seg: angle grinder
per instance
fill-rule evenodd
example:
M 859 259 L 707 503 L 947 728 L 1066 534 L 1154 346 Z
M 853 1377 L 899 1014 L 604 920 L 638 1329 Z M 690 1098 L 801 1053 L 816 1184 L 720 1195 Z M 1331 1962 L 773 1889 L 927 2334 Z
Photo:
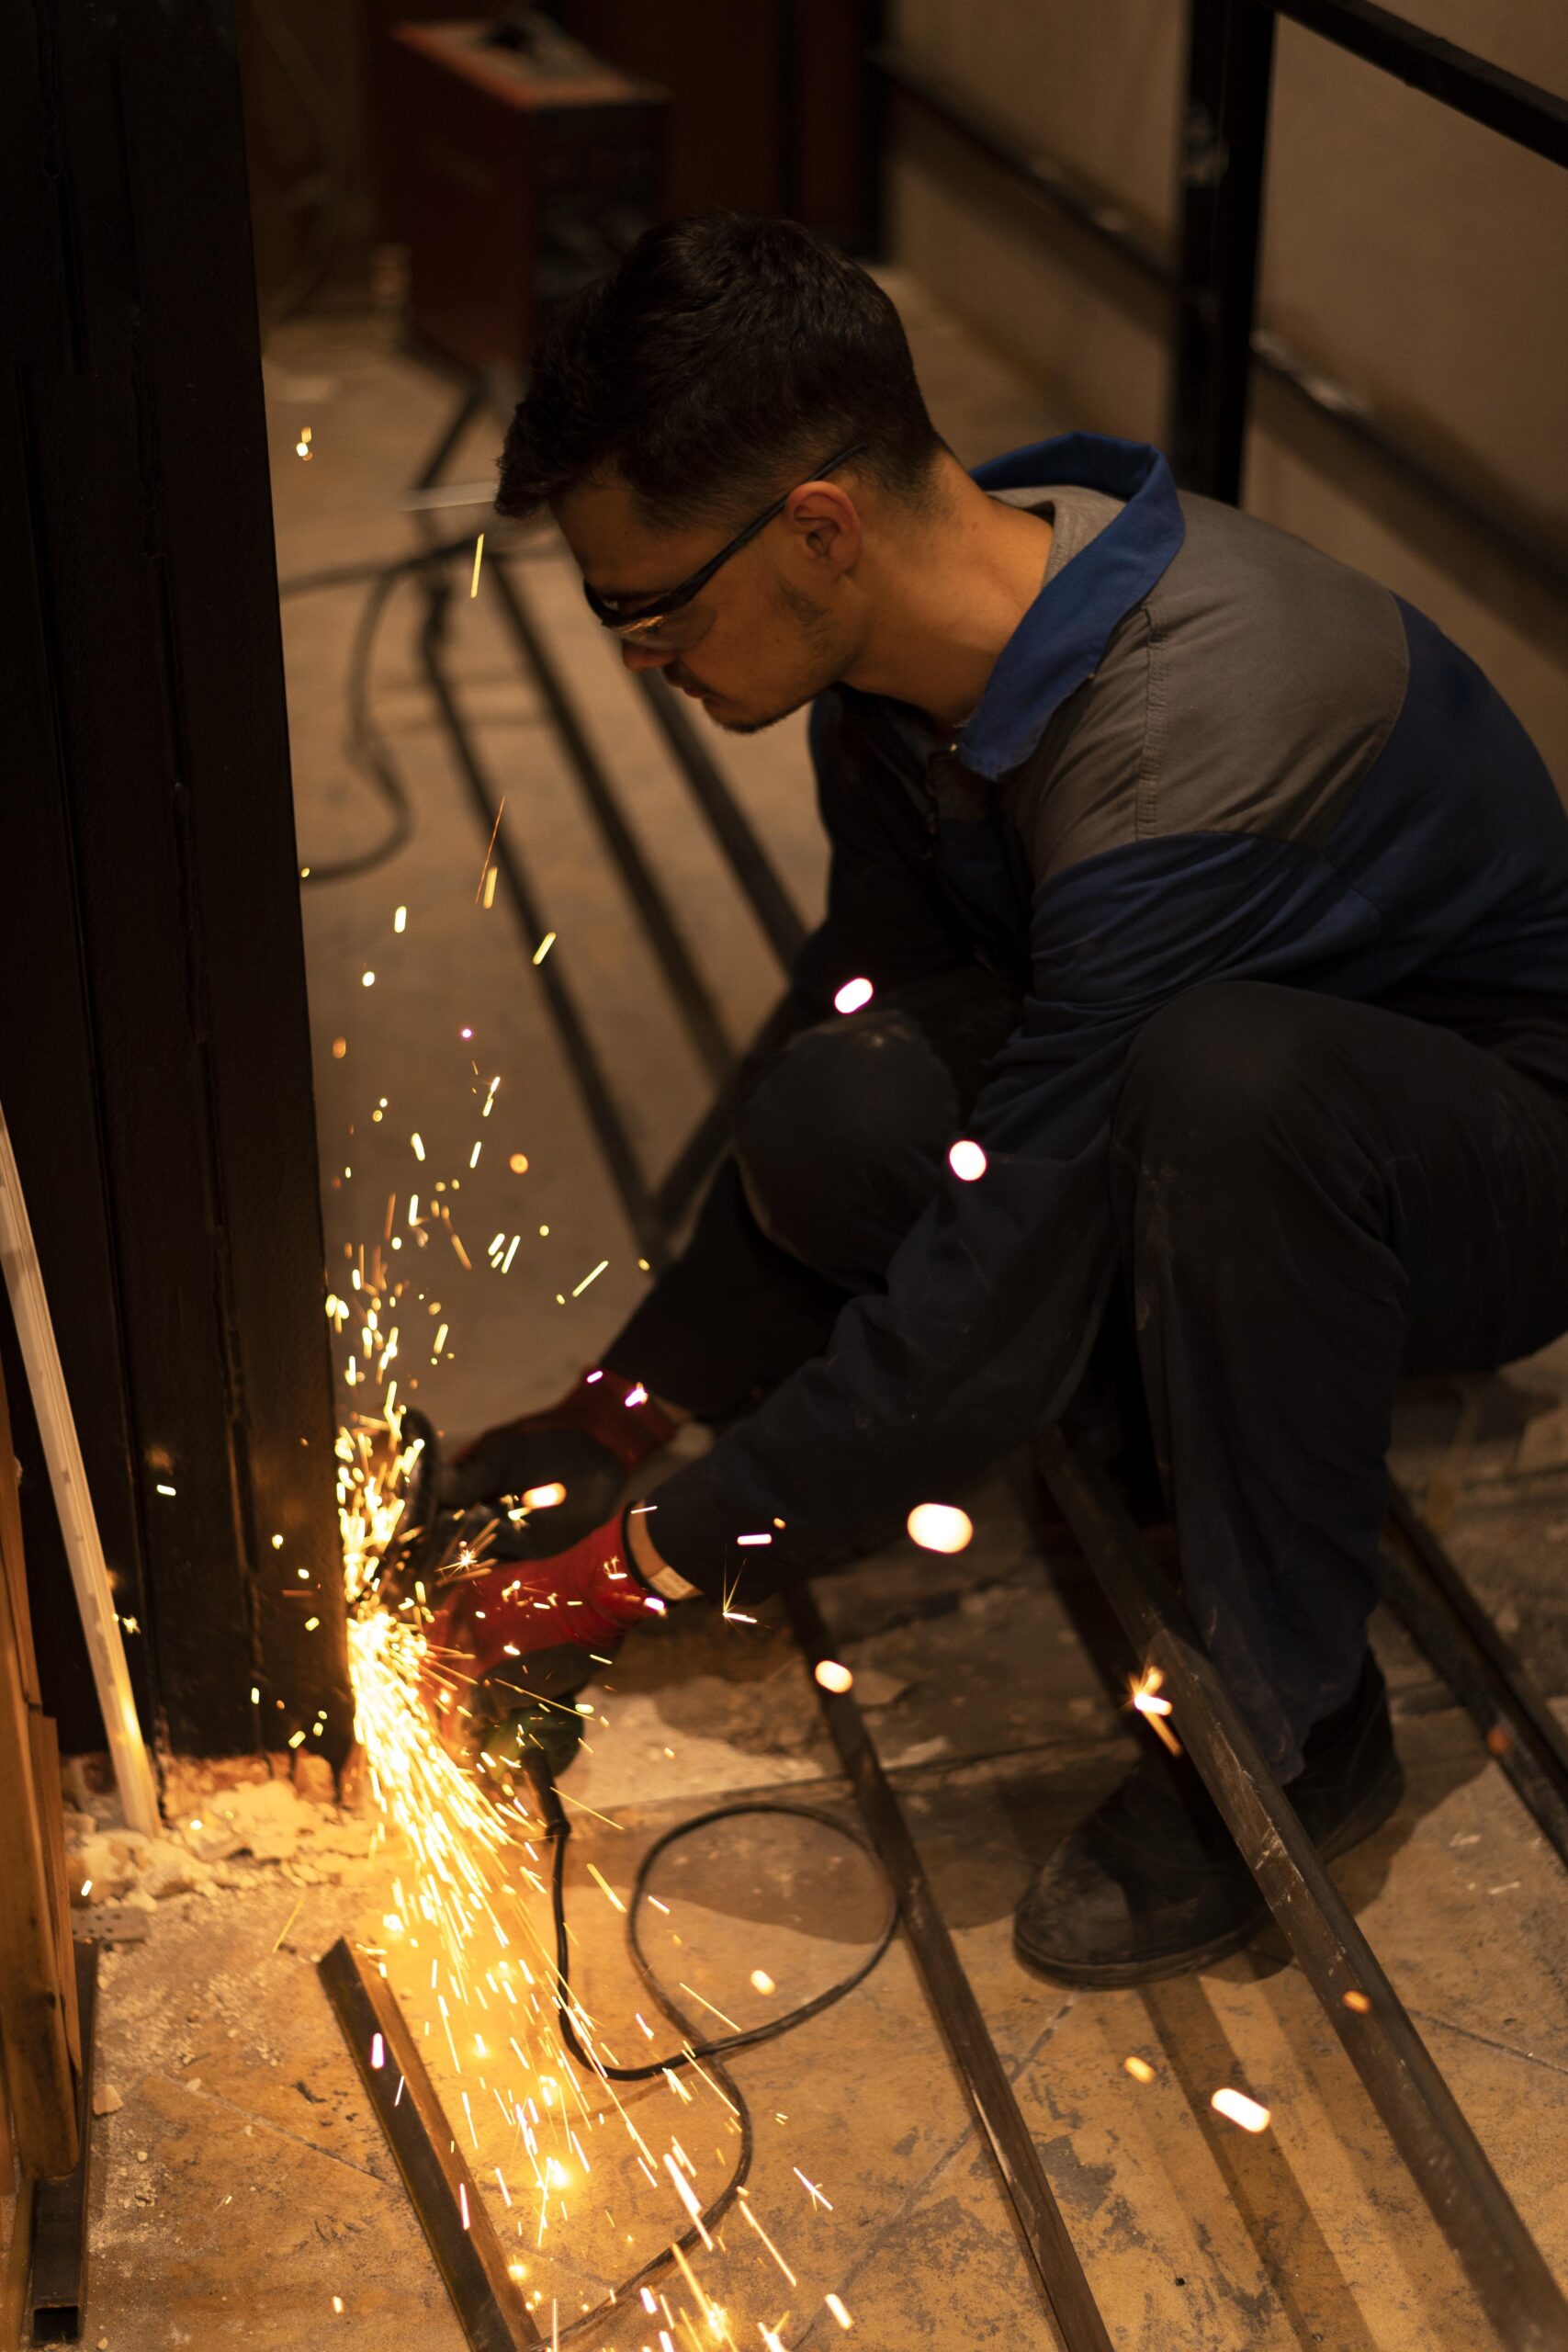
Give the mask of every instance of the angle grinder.
M 458 1463 L 444 1463 L 434 1426 L 415 1408 L 402 1414 L 403 1453 L 412 1453 L 402 1515 L 383 1561 L 378 1604 L 394 1611 L 415 1606 L 433 1611 L 457 1580 L 514 1562 L 533 1563 L 559 1553 L 606 1521 L 620 1498 L 626 1472 L 609 1448 L 587 1433 L 568 1429 L 508 1432 Z M 559 1645 L 514 1658 L 475 1683 L 467 1699 L 465 1758 L 491 1793 L 504 1797 L 520 1771 L 538 1787 L 570 1764 L 581 1743 L 583 1723 L 575 1701 L 604 1661 L 581 1645 Z

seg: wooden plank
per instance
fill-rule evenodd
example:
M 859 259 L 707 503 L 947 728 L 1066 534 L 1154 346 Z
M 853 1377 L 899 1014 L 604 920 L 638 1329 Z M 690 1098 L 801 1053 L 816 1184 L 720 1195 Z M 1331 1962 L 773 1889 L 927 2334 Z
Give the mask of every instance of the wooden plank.
M 44 1849 L 43 1813 L 35 1766 L 29 1679 L 36 1675 L 27 1604 L 9 1422 L 0 1382 L 0 2024 L 17 2154 L 27 2171 L 56 2178 L 73 2171 L 79 2156 L 77 2096 L 69 2024 L 73 2006 L 61 1970 L 54 1901 Z M 57 1779 L 49 1799 L 54 1806 L 55 1838 L 59 1837 Z

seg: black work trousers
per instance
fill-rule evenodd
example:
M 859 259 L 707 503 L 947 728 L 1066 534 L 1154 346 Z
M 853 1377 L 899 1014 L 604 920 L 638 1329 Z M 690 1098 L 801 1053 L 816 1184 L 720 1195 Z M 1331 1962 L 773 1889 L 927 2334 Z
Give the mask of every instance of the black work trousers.
M 1112 1121 L 1108 1165 L 1120 1273 L 1086 1383 L 1119 1394 L 1124 1425 L 1143 1430 L 1175 1521 L 1187 1602 L 1235 1698 L 1282 1777 L 1299 1770 L 1305 1732 L 1353 1692 L 1375 1598 L 1393 1396 L 1400 1375 L 1489 1370 L 1568 1330 L 1568 1005 L 1505 997 L 1434 1013 L 1430 999 L 1360 1003 L 1283 985 L 1220 982 L 1176 997 L 1146 1023 L 1132 1049 Z M 1017 1001 L 998 980 L 973 967 L 885 997 L 863 1013 L 805 1031 L 752 1078 L 738 1114 L 734 1150 L 710 1191 L 690 1242 L 605 1360 L 706 1419 L 736 1413 L 822 1347 L 844 1297 L 879 1284 L 978 1088 L 985 1063 L 1015 1025 Z M 877 1054 L 846 1051 L 854 1023 L 878 1039 Z

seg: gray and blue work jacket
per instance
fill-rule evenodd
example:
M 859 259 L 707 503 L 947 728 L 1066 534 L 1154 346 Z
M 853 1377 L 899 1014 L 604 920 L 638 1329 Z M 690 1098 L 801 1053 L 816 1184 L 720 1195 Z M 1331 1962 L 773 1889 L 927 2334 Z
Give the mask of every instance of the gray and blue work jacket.
M 1055 533 L 1043 586 L 997 661 L 979 706 L 949 744 L 910 706 L 837 686 L 813 705 L 810 738 L 831 856 L 828 918 L 804 951 L 795 980 L 801 1003 L 824 1014 L 840 982 L 862 975 L 884 989 L 976 956 L 1018 985 L 1022 1010 L 965 1125 L 987 1158 L 979 1182 L 943 1179 L 893 1261 L 886 1291 L 846 1304 L 825 1351 L 657 1491 L 660 1551 L 694 1583 L 752 1593 L 885 1541 L 915 1502 L 943 1499 L 1062 1409 L 1081 1375 L 1116 1269 L 1105 1167 L 1111 1116 L 1131 1040 L 1177 994 L 1212 981 L 1268 980 L 1369 1001 L 1416 987 L 1454 1005 L 1518 1003 L 1518 1058 L 1529 1062 L 1529 1000 L 1568 1000 L 1568 815 L 1529 735 L 1476 664 L 1411 604 L 1292 535 L 1204 496 L 1180 492 L 1155 447 L 1076 433 L 1008 454 L 976 470 L 982 488 L 1048 514 Z M 738 1549 L 734 1539 L 783 1520 L 770 1546 Z

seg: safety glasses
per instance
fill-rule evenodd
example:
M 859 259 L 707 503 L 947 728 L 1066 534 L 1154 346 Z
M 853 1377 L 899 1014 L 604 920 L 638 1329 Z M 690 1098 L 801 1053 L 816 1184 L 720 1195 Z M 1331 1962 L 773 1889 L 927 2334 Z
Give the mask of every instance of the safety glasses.
M 603 597 L 585 581 L 584 593 L 590 608 L 601 624 L 625 639 L 658 650 L 674 650 L 682 633 L 678 626 L 665 638 L 666 624 L 691 605 L 723 565 L 758 536 L 782 512 L 800 483 L 795 484 L 681 584 L 657 596 L 635 601 Z M 840 450 L 804 481 L 822 479 L 863 451 L 867 445 L 863 440 Z

